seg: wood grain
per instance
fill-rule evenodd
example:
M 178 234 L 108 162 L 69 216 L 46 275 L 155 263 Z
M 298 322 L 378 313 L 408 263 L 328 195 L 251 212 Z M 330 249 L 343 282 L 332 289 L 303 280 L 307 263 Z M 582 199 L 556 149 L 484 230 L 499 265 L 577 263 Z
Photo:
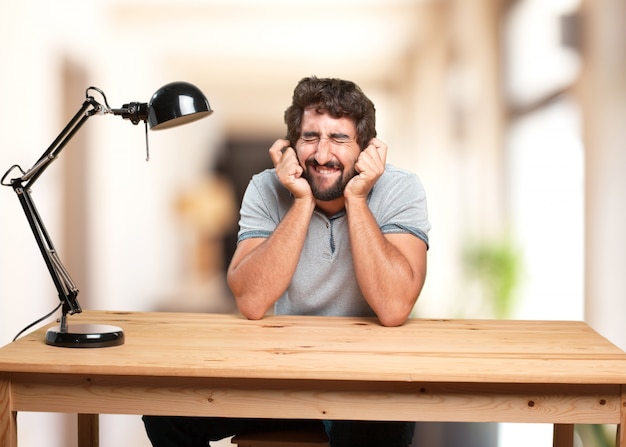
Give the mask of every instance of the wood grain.
M 121 326 L 126 334 L 126 344 L 115 348 L 71 350 L 45 346 L 43 329 L 4 347 L 0 356 L 0 370 L 22 372 L 57 372 L 174 376 L 350 380 L 357 376 L 362 380 L 425 381 L 460 381 L 524 383 L 622 383 L 626 377 L 626 355 L 582 322 L 549 321 L 447 320 L 411 320 L 403 326 L 395 328 L 382 327 L 373 319 L 330 317 L 268 317 L 259 321 L 249 321 L 234 315 L 146 313 L 133 314 L 86 312 L 72 318 L 72 322 L 99 322 Z

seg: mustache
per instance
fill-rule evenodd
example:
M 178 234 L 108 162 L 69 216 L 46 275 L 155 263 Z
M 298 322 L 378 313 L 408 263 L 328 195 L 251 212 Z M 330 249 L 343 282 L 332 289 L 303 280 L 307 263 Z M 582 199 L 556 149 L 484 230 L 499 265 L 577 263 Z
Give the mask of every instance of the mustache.
M 318 163 L 314 158 L 309 158 L 311 159 L 306 160 L 305 165 L 308 167 L 316 168 L 319 167 L 323 167 L 331 169 L 339 169 L 343 170 L 344 168 L 343 164 L 340 163 L 336 161 L 331 161 L 327 163 L 323 164 Z

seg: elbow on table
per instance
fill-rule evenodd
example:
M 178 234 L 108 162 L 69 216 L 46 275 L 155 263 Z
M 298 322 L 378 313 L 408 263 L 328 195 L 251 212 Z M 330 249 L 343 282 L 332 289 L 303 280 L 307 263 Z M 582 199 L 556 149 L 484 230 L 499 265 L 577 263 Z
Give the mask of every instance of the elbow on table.
M 401 303 L 397 302 L 385 307 L 382 307 L 375 312 L 381 325 L 387 327 L 395 327 L 403 325 L 407 321 L 411 314 L 417 298 L 413 299 L 409 299 Z
M 242 311 L 240 310 L 243 316 L 249 320 L 260 320 L 265 316 L 265 312 L 252 312 Z
M 235 297 L 236 301 L 237 307 L 240 313 L 246 318 L 250 320 L 259 320 L 263 318 L 267 312 L 268 309 L 264 307 L 257 304 L 254 304 L 242 297 Z
M 405 315 L 401 314 L 393 315 L 378 316 L 378 319 L 382 326 L 389 327 L 395 327 L 403 325 L 408 319 L 408 314 Z

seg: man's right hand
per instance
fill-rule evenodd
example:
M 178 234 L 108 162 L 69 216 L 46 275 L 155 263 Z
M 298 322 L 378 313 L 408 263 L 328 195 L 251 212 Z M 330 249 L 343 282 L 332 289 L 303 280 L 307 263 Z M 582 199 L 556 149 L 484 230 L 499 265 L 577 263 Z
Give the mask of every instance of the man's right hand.
M 293 148 L 289 146 L 289 141 L 284 139 L 279 139 L 269 148 L 269 153 L 276 170 L 276 174 L 279 180 L 293 195 L 297 199 L 309 197 L 313 199 L 312 191 L 308 182 L 302 175 L 304 171 Z

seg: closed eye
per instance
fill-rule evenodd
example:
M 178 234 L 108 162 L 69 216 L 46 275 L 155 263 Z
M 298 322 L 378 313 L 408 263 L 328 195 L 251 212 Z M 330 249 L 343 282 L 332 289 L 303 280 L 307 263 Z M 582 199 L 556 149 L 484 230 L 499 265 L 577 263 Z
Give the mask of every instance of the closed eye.
M 353 138 L 345 134 L 339 133 L 333 133 L 326 138 L 333 144 L 338 145 L 344 145 L 349 143 L 353 141 Z M 306 133 L 301 136 L 301 140 L 305 143 L 310 144 L 318 143 L 322 138 L 319 134 L 313 133 Z

